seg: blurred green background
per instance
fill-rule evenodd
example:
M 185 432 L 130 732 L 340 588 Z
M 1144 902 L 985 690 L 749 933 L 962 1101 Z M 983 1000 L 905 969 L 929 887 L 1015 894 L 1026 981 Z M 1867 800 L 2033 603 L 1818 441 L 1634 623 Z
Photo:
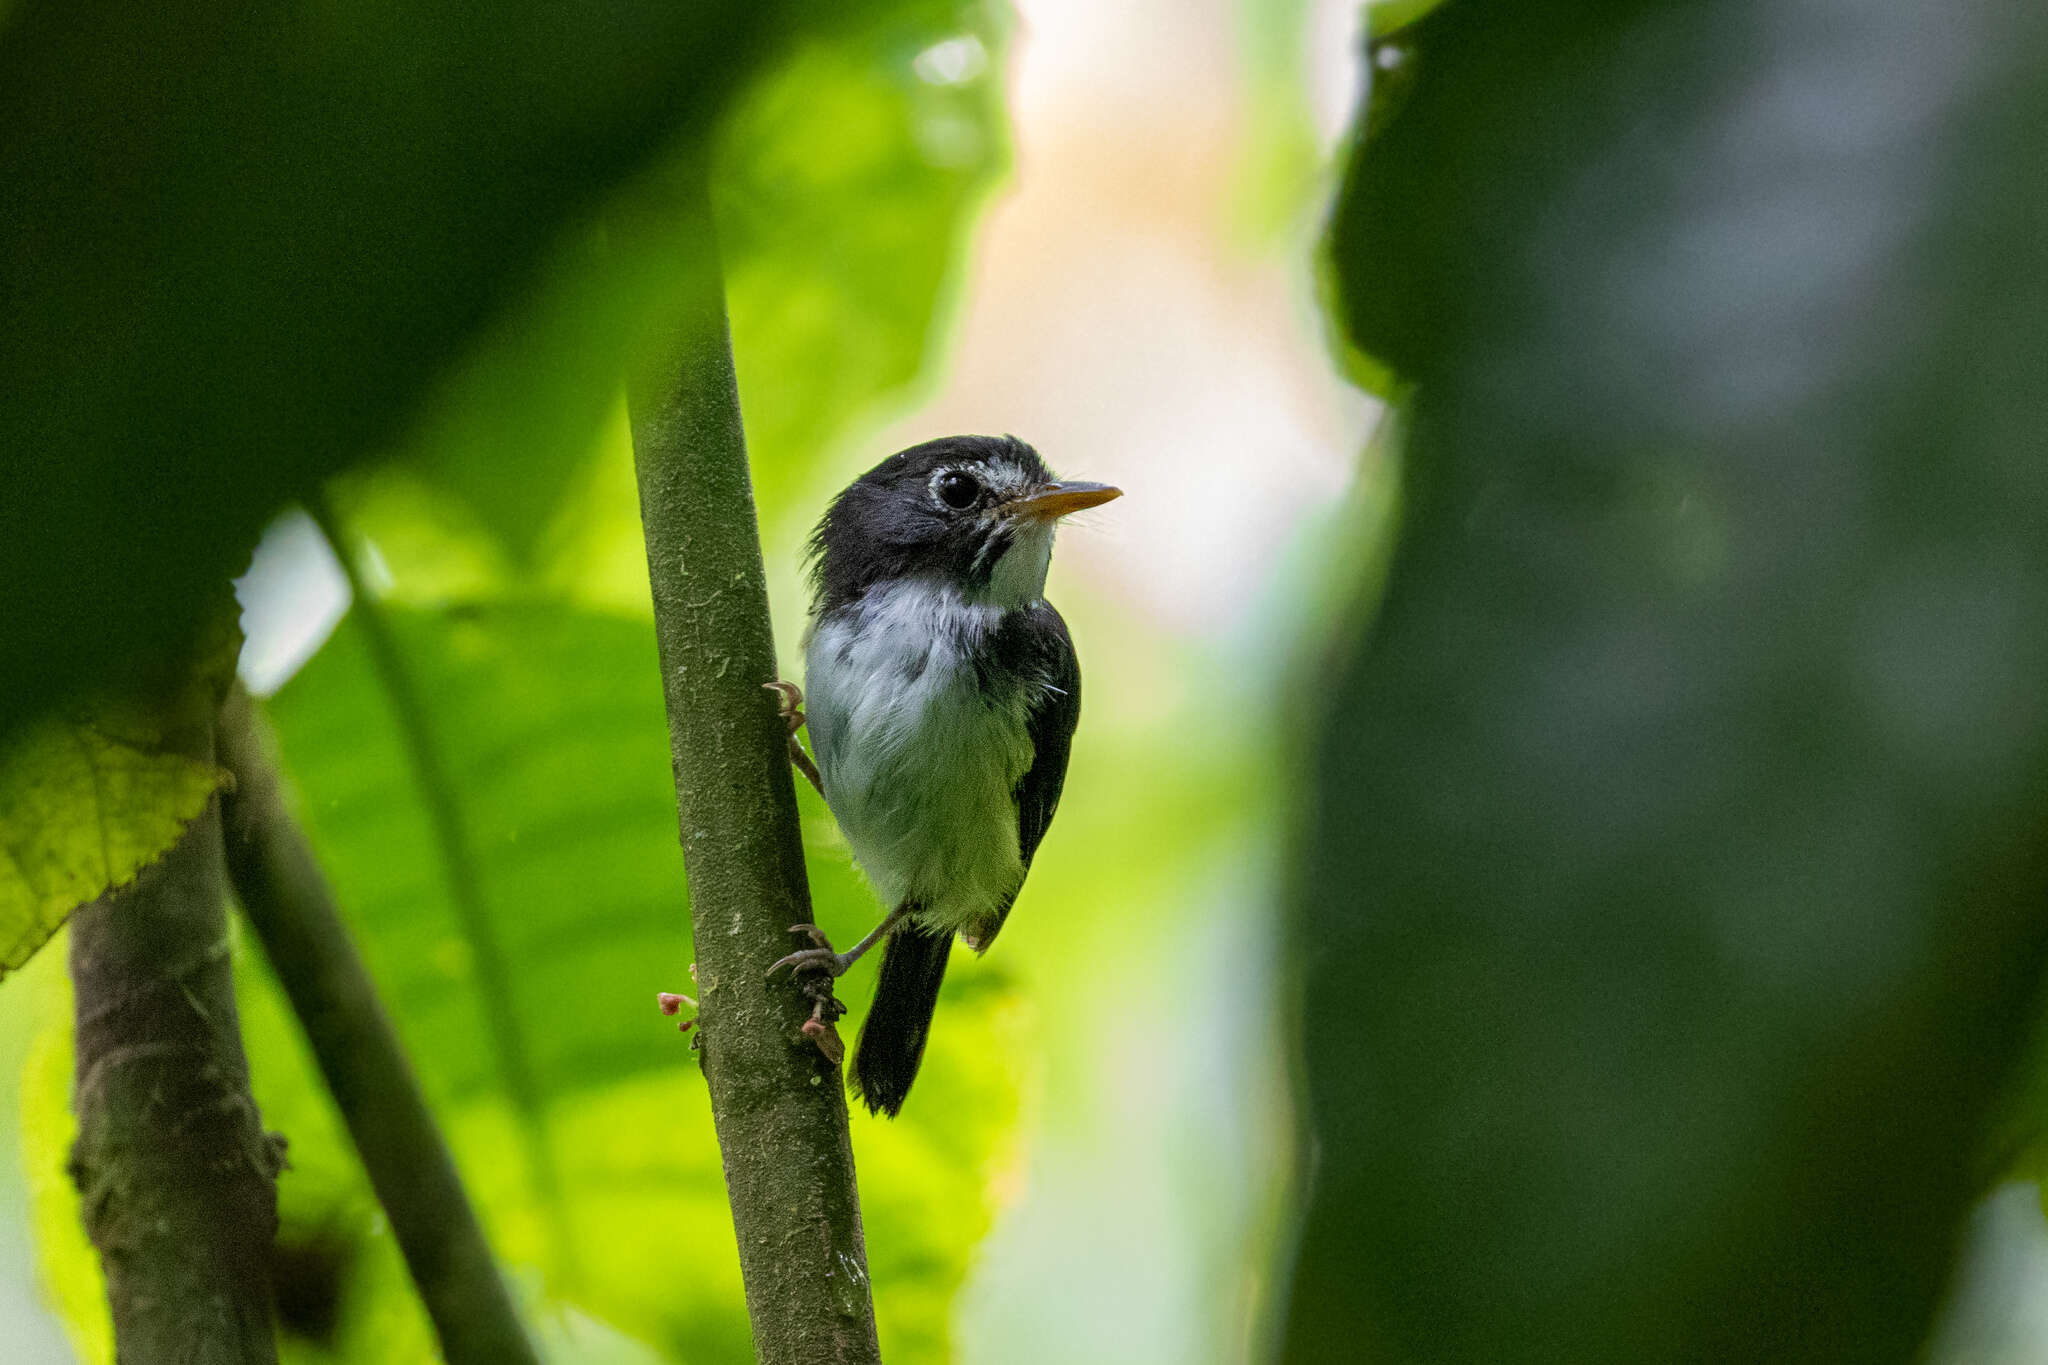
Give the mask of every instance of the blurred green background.
M 713 186 L 781 657 L 799 658 L 803 541 L 830 494 L 891 450 L 948 431 L 1015 432 L 1063 472 L 1127 490 L 1063 536 L 1048 590 L 1074 627 L 1089 697 L 1060 814 L 998 951 L 955 966 L 918 1091 L 895 1124 L 855 1116 L 854 1135 L 884 1357 L 898 1362 L 1102 1362 L 1924 1359 L 1935 1365 L 2048 1363 L 2048 1233 L 2035 1189 L 2046 1066 L 2025 1063 L 2041 950 L 2042 389 L 2043 30 L 1985 0 L 1937 16 L 1829 0 L 1539 6 L 1325 0 L 900 0 L 821 25 L 777 6 L 742 50 L 678 55 L 706 77 L 681 114 L 646 70 L 567 122 L 611 153 L 537 194 L 435 307 L 466 322 L 299 394 L 382 456 L 330 485 L 363 597 L 304 514 L 276 516 L 242 581 L 245 680 L 266 696 L 305 820 L 551 1361 L 746 1361 L 747 1329 L 703 1082 L 652 995 L 687 988 L 690 951 L 620 374 L 694 266 L 643 212 L 726 83 Z M 235 959 L 258 1103 L 291 1144 L 278 1275 L 291 1360 L 431 1360 L 426 1320 L 260 953 L 245 941 Z M 69 1000 L 59 940 L 1 989 L 0 1338 L 9 1362 L 109 1359 L 105 1304 L 66 1177 Z M 878 916 L 827 812 L 800 790 L 818 919 L 841 942 Z M 355 453 L 324 427 L 228 501 L 246 520 Z M 270 429 L 227 390 L 177 413 L 165 447 L 225 432 L 260 455 Z M 144 560 L 80 587 L 21 546 L 21 596 L 54 621 Z M 52 672 L 0 657 L 8 704 L 97 657 L 84 646 Z M 457 896 L 497 927 L 509 974 L 484 980 Z M 240 544 L 169 509 L 149 545 Z M 521 1038 L 535 1093 L 508 1085 L 491 1018 Z M 426 818 L 422 765 L 453 777 L 453 828 Z M 426 756 L 394 721 L 395 686 L 422 697 Z M 404 682 L 366 647 L 367 613 L 389 624 Z M 531 148 L 464 108 L 483 149 Z M 314 261 L 368 268 L 339 231 Z M 467 262 L 473 221 L 427 243 Z M 17 655 L 49 622 L 18 606 Z M 843 983 L 858 1018 L 871 974 Z

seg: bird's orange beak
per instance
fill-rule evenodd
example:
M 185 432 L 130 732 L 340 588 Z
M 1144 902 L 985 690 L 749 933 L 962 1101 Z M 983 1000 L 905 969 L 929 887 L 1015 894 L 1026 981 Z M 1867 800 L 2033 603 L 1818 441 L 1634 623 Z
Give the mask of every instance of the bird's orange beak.
M 1069 481 L 1050 484 L 1009 502 L 1006 509 L 1013 514 L 1041 521 L 1050 521 L 1077 511 L 1100 505 L 1122 496 L 1121 489 L 1107 484 Z

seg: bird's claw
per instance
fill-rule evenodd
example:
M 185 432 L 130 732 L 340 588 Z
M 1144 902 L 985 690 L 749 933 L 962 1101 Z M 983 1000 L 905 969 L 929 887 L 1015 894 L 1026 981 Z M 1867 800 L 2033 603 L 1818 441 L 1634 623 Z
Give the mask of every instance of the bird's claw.
M 842 975 L 852 966 L 852 959 L 825 946 L 803 949 L 784 957 L 770 966 L 767 975 L 771 978 L 784 969 L 788 969 L 793 977 L 821 973 L 829 979 Z
M 783 680 L 763 684 L 764 689 L 777 694 L 777 715 L 784 720 L 788 730 L 787 744 L 790 760 L 822 797 L 824 791 L 821 773 L 810 755 L 797 738 L 797 732 L 807 723 L 803 709 L 803 693 L 796 684 Z
M 828 936 L 813 923 L 800 923 L 789 927 L 789 933 L 806 936 L 813 945 L 779 959 L 769 967 L 766 975 L 771 978 L 787 968 L 794 978 L 809 973 L 824 973 L 828 981 L 845 973 L 853 963 L 853 957 L 833 951 Z
M 804 699 L 801 689 L 794 683 L 783 680 L 763 684 L 764 689 L 777 694 L 777 712 L 787 725 L 792 736 L 805 725 L 806 718 L 802 709 Z
M 812 1004 L 811 1016 L 801 1025 L 801 1036 L 811 1042 L 830 1063 L 838 1066 L 844 1058 L 844 1046 L 833 1025 L 846 1013 L 846 1007 L 834 994 L 834 980 L 848 970 L 855 958 L 834 951 L 826 935 L 814 924 L 804 923 L 790 926 L 790 932 L 808 937 L 814 945 L 783 957 L 767 970 L 770 979 L 787 968 L 796 987 Z

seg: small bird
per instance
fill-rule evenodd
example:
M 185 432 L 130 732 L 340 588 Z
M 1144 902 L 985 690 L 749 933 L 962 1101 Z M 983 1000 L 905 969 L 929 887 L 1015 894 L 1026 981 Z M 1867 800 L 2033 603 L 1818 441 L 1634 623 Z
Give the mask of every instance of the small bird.
M 822 792 L 861 867 L 890 911 L 873 932 L 842 954 L 811 926 L 797 926 L 819 944 L 781 959 L 769 970 L 841 975 L 874 944 L 887 939 L 878 987 L 856 1047 L 851 1083 L 872 1112 L 898 1114 L 919 1068 L 955 933 L 983 953 L 999 933 L 1058 805 L 1080 706 L 1080 674 L 1068 628 L 1043 595 L 1056 525 L 1065 515 L 1121 496 L 1115 486 L 1057 481 L 1034 450 L 1014 437 L 955 436 L 901 450 L 862 476 L 835 498 L 813 536 L 814 601 L 804 644 L 810 733 Z

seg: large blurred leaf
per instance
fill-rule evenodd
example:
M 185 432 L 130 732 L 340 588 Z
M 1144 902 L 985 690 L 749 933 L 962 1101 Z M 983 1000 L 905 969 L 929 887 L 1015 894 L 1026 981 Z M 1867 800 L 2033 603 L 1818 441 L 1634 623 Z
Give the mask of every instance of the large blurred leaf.
M 714 183 L 736 363 L 758 502 L 772 508 L 809 482 L 805 477 L 820 453 L 880 399 L 913 382 L 921 368 L 977 207 L 1007 162 L 1008 144 L 1001 80 L 1007 9 L 1001 0 L 949 0 L 918 6 L 832 43 L 811 42 L 741 102 L 723 133 Z
M 483 325 L 518 295 L 559 233 L 663 149 L 696 136 L 764 54 L 790 36 L 798 15 L 839 24 L 860 7 L 607 0 L 590 6 L 337 3 L 312 7 L 230 0 L 19 0 L 0 33 L 0 291 L 9 311 L 0 335 L 0 452 L 0 729 L 144 644 L 173 639 L 194 620 L 196 597 L 238 568 L 266 518 L 297 491 L 397 435 L 402 420 Z
M 747 90 L 717 138 L 714 179 L 728 297 L 758 499 L 772 506 L 852 417 L 917 375 L 974 209 L 1007 157 L 999 74 L 1003 26 L 999 0 L 892 0 L 830 34 L 808 40 Z M 603 437 L 635 342 L 671 315 L 702 252 L 682 235 L 684 222 L 662 212 L 660 177 L 629 192 L 598 237 L 578 237 L 551 256 L 532 304 L 504 318 L 433 401 L 403 450 L 432 481 L 459 494 L 520 563 L 531 558 L 560 513 L 578 467 Z
M 501 1008 L 523 1022 L 538 1070 L 590 1084 L 675 1059 L 674 1043 L 640 1017 L 657 990 L 677 988 L 678 883 L 673 836 L 648 838 L 673 822 L 673 796 L 664 754 L 646 735 L 661 735 L 659 677 L 643 625 L 541 606 L 510 606 L 429 613 L 390 609 L 389 624 L 451 774 L 482 878 L 482 898 L 512 961 L 548 963 L 545 980 L 480 983 L 449 896 L 447 873 L 401 732 L 355 616 L 347 618 L 324 650 L 272 700 L 285 763 L 306 797 L 308 823 L 337 896 L 361 932 L 364 951 L 409 1038 L 431 1039 L 444 1054 L 430 1074 L 448 1096 L 470 1098 L 493 1087 L 492 1045 L 480 1011 Z
M 425 703 L 478 855 L 484 901 L 512 972 L 508 981 L 479 980 L 380 680 L 354 620 L 273 700 L 285 760 L 304 796 L 308 826 L 431 1097 L 452 1122 L 457 1153 L 497 1241 L 513 1263 L 548 1270 L 552 1288 L 599 1317 L 684 1360 L 746 1359 L 747 1328 L 719 1162 L 703 1086 L 687 1044 L 653 1009 L 657 990 L 688 989 L 688 919 L 657 669 L 645 623 L 549 605 L 508 605 L 429 612 L 387 609 L 395 641 Z M 1008 993 L 986 967 L 957 973 L 915 1106 L 899 1123 L 867 1125 L 858 1137 L 879 1318 L 893 1358 L 943 1360 L 950 1296 L 989 1217 L 991 1163 L 1014 1118 L 1017 1086 Z M 572 1244 L 563 1248 L 536 1204 L 519 1123 L 497 1080 L 484 1010 L 507 1011 L 532 1055 Z M 836 936 L 858 936 L 880 913 L 846 858 L 821 807 L 807 798 L 813 898 L 821 922 Z M 268 1012 L 252 1012 L 247 1028 L 260 1092 L 301 1061 L 282 1053 Z M 870 979 L 850 976 L 845 994 L 857 1006 Z M 295 1165 L 309 1137 L 291 1131 Z M 310 1140 L 332 1145 L 331 1127 Z
M 1342 643 L 1319 749 L 1295 914 L 1317 1175 L 1289 1309 L 1288 1358 L 1404 1361 L 1908 1360 L 1946 1273 L 1988 1103 L 2023 1043 L 2048 927 L 2048 463 L 2048 176 L 2048 10 L 1987 0 L 1939 7 L 1788 0 L 1523 6 L 1452 0 L 1407 35 L 1413 86 L 1355 163 L 1330 236 L 1345 322 L 1356 341 L 1416 382 L 1401 542 L 1377 620 Z

